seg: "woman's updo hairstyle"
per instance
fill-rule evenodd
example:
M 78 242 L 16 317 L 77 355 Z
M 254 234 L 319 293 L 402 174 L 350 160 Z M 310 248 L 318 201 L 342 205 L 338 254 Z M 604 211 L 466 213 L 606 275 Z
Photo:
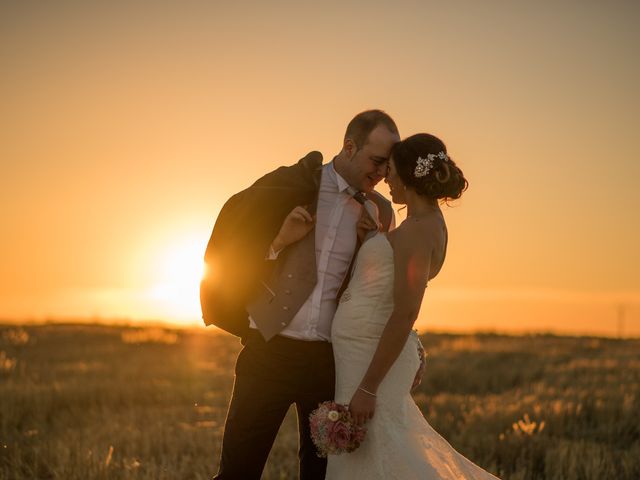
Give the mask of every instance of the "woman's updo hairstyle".
M 442 141 L 433 135 L 422 133 L 409 137 L 393 146 L 390 154 L 399 176 L 407 188 L 412 188 L 419 194 L 433 199 L 446 201 L 458 199 L 468 187 L 468 182 L 465 178 L 462 171 L 448 155 L 446 147 Z

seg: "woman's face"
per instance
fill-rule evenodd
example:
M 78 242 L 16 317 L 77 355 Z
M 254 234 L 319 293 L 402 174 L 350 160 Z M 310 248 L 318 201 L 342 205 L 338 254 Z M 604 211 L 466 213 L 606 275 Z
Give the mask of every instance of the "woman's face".
M 402 204 L 406 204 L 405 193 L 406 189 L 400 178 L 398 174 L 395 166 L 395 162 L 393 157 L 391 157 L 389 163 L 389 169 L 384 181 L 390 186 L 390 192 L 392 199 L 393 203 Z

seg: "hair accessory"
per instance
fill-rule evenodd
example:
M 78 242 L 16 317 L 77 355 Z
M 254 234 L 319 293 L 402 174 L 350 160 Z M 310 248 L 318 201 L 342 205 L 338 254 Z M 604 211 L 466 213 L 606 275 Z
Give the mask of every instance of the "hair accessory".
M 443 151 L 438 152 L 440 153 L 434 154 L 427 154 L 427 158 L 418 157 L 416 167 L 414 171 L 414 176 L 418 178 L 421 177 L 426 176 L 430 171 L 433 168 L 435 159 L 438 158 L 446 162 L 449 158 L 447 154 Z

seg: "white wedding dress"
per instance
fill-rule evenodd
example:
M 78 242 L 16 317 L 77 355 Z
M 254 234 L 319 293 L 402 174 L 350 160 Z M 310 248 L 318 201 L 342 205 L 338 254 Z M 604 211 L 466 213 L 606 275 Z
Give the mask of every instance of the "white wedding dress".
M 497 479 L 460 454 L 429 425 L 410 395 L 410 388 L 419 365 L 417 336 L 411 334 L 398 358 L 379 386 L 374 417 L 367 424 L 367 433 L 364 441 L 355 452 L 339 455 L 329 455 L 326 480 L 383 480 Z M 381 233 L 367 241 L 360 250 L 351 280 L 342 297 L 333 321 L 332 338 L 336 370 L 336 403 L 348 404 L 366 372 L 386 323 L 393 311 L 393 280 L 394 274 L 393 251 L 385 234 Z

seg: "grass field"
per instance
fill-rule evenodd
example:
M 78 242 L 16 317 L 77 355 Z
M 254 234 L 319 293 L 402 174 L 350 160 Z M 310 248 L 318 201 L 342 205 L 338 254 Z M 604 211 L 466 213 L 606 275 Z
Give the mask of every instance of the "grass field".
M 197 329 L 187 330 L 68 325 L 24 326 L 0 325 L 0 479 L 211 479 L 217 468 L 222 431 L 233 380 L 233 365 L 241 344 L 234 338 Z M 430 423 L 462 453 L 505 480 L 528 479 L 640 479 L 640 340 L 624 340 L 543 336 L 453 335 L 433 334 L 422 337 L 429 355 L 426 376 L 414 397 Z M 263 479 L 296 479 L 297 434 L 294 414 L 290 411 L 269 458 Z

